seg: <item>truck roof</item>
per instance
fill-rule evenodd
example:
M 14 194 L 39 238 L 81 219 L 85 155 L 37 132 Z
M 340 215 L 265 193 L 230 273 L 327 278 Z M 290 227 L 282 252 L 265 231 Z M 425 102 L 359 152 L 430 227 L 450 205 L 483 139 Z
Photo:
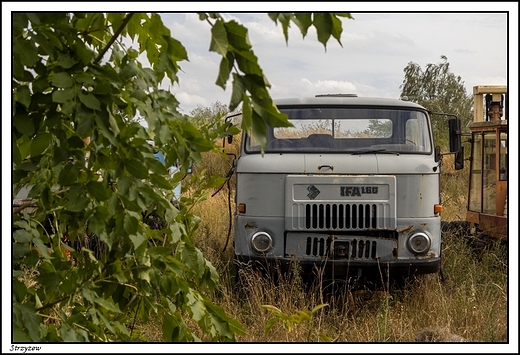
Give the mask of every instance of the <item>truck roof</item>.
M 328 95 L 326 96 L 322 96 L 302 98 L 275 99 L 274 102 L 277 106 L 291 106 L 295 105 L 324 106 L 382 106 L 391 107 L 412 108 L 426 110 L 424 107 L 418 104 L 408 101 L 396 99 L 380 98 L 364 97 L 360 97 L 340 95 Z

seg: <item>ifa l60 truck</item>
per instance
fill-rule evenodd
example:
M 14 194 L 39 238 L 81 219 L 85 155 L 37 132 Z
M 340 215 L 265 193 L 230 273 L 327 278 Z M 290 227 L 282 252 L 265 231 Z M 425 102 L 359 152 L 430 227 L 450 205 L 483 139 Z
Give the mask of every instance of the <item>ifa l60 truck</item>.
M 289 270 L 295 262 L 307 276 L 318 270 L 335 279 L 365 275 L 406 275 L 438 272 L 441 264 L 441 252 L 440 149 L 434 147 L 430 114 L 424 107 L 406 100 L 363 98 L 352 95 L 318 95 L 310 98 L 275 100 L 278 109 L 287 115 L 293 127 L 279 128 L 267 127 L 267 145 L 264 150 L 254 138 L 244 133 L 239 157 L 236 162 L 236 212 L 234 246 L 236 259 L 240 262 L 257 264 Z

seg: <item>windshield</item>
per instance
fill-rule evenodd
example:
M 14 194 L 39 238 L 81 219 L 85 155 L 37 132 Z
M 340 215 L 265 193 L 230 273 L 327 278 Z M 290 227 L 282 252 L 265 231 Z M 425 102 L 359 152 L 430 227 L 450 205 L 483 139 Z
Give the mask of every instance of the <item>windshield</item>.
M 274 128 L 268 127 L 267 138 L 268 143 L 265 152 L 329 152 L 356 153 L 360 152 L 395 153 L 431 153 L 432 149 L 428 119 L 425 112 L 400 109 L 331 107 L 333 108 L 308 107 L 286 108 L 281 107 L 280 111 L 288 115 L 289 120 L 295 127 Z M 246 141 L 246 152 L 260 152 L 260 146 L 253 138 L 248 137 Z

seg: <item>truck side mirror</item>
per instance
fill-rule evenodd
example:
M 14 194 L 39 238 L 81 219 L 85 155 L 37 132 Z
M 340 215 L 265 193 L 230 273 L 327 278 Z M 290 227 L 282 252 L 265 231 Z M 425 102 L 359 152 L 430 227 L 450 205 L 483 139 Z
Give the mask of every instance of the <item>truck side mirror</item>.
M 448 123 L 449 125 L 449 138 L 450 152 L 452 153 L 456 153 L 460 152 L 462 146 L 461 141 L 461 127 L 460 129 L 461 124 L 460 119 L 456 118 L 457 119 L 449 119 Z
M 454 169 L 456 170 L 460 170 L 464 168 L 464 147 L 460 147 L 460 149 L 459 151 L 455 153 L 454 165 Z
M 439 162 L 442 158 L 441 150 L 440 146 L 435 146 L 435 151 L 434 149 L 435 157 L 435 162 Z
M 231 135 L 230 134 L 227 138 L 228 145 L 229 143 L 230 145 L 233 141 L 233 136 Z

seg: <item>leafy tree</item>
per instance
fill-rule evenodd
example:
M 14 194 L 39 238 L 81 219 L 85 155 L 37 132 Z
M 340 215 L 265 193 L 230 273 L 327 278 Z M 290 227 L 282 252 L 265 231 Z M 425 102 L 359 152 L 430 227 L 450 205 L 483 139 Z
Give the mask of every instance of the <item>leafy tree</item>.
M 245 329 L 206 297 L 218 286 L 218 276 L 215 269 L 196 247 L 192 237 L 199 219 L 189 213 L 189 207 L 204 191 L 195 191 L 192 197 L 183 197 L 178 209 L 170 203 L 172 189 L 185 175 L 191 161 L 200 161 L 202 153 L 216 149 L 215 139 L 239 132 L 236 126 L 207 124 L 195 125 L 189 117 L 178 112 L 178 103 L 173 94 L 160 88 L 162 80 L 176 81 L 181 62 L 189 58 L 182 44 L 173 38 L 158 14 L 123 13 L 14 13 L 12 26 L 13 60 L 12 94 L 13 104 L 13 193 L 28 187 L 31 200 L 13 208 L 13 341 L 118 341 L 136 338 L 129 329 L 137 316 L 146 322 L 150 315 L 161 316 L 164 341 L 197 341 L 197 333 L 212 341 L 235 340 L 236 334 L 243 334 Z M 246 28 L 234 21 L 225 21 L 219 14 L 200 14 L 200 19 L 208 22 L 211 28 L 211 50 L 223 56 L 216 83 L 223 88 L 232 74 L 233 84 L 229 112 L 241 106 L 243 114 L 242 128 L 262 141 L 266 125 L 287 127 L 288 121 L 273 104 L 268 91 L 269 86 L 249 42 Z M 269 14 L 275 23 L 281 22 L 286 40 L 289 23 L 296 24 L 304 36 L 310 26 L 316 27 L 320 43 L 326 44 L 331 35 L 339 41 L 342 30 L 339 18 L 348 14 L 284 14 Z M 178 162 L 180 170 L 173 178 L 167 178 L 167 168 L 154 159 L 148 139 L 165 154 L 166 167 Z M 167 222 L 153 230 L 142 219 L 153 211 Z M 124 47 L 122 37 L 136 41 L 137 49 Z M 145 67 L 136 58 L 144 53 L 151 67 Z M 135 121 L 135 117 L 145 117 L 148 130 Z M 94 239 L 99 248 L 92 248 Z
M 473 100 L 472 95 L 467 93 L 462 79 L 451 72 L 446 56 L 442 55 L 440 63 L 436 64 L 429 63 L 424 70 L 417 64 L 411 61 L 404 69 L 405 76 L 401 87 L 401 97 L 406 96 L 411 101 L 418 103 L 433 112 L 455 114 L 462 122 L 462 127 L 466 127 L 472 120 Z M 448 138 L 448 129 L 446 116 L 433 115 L 433 128 L 436 144 L 447 150 L 449 145 Z

